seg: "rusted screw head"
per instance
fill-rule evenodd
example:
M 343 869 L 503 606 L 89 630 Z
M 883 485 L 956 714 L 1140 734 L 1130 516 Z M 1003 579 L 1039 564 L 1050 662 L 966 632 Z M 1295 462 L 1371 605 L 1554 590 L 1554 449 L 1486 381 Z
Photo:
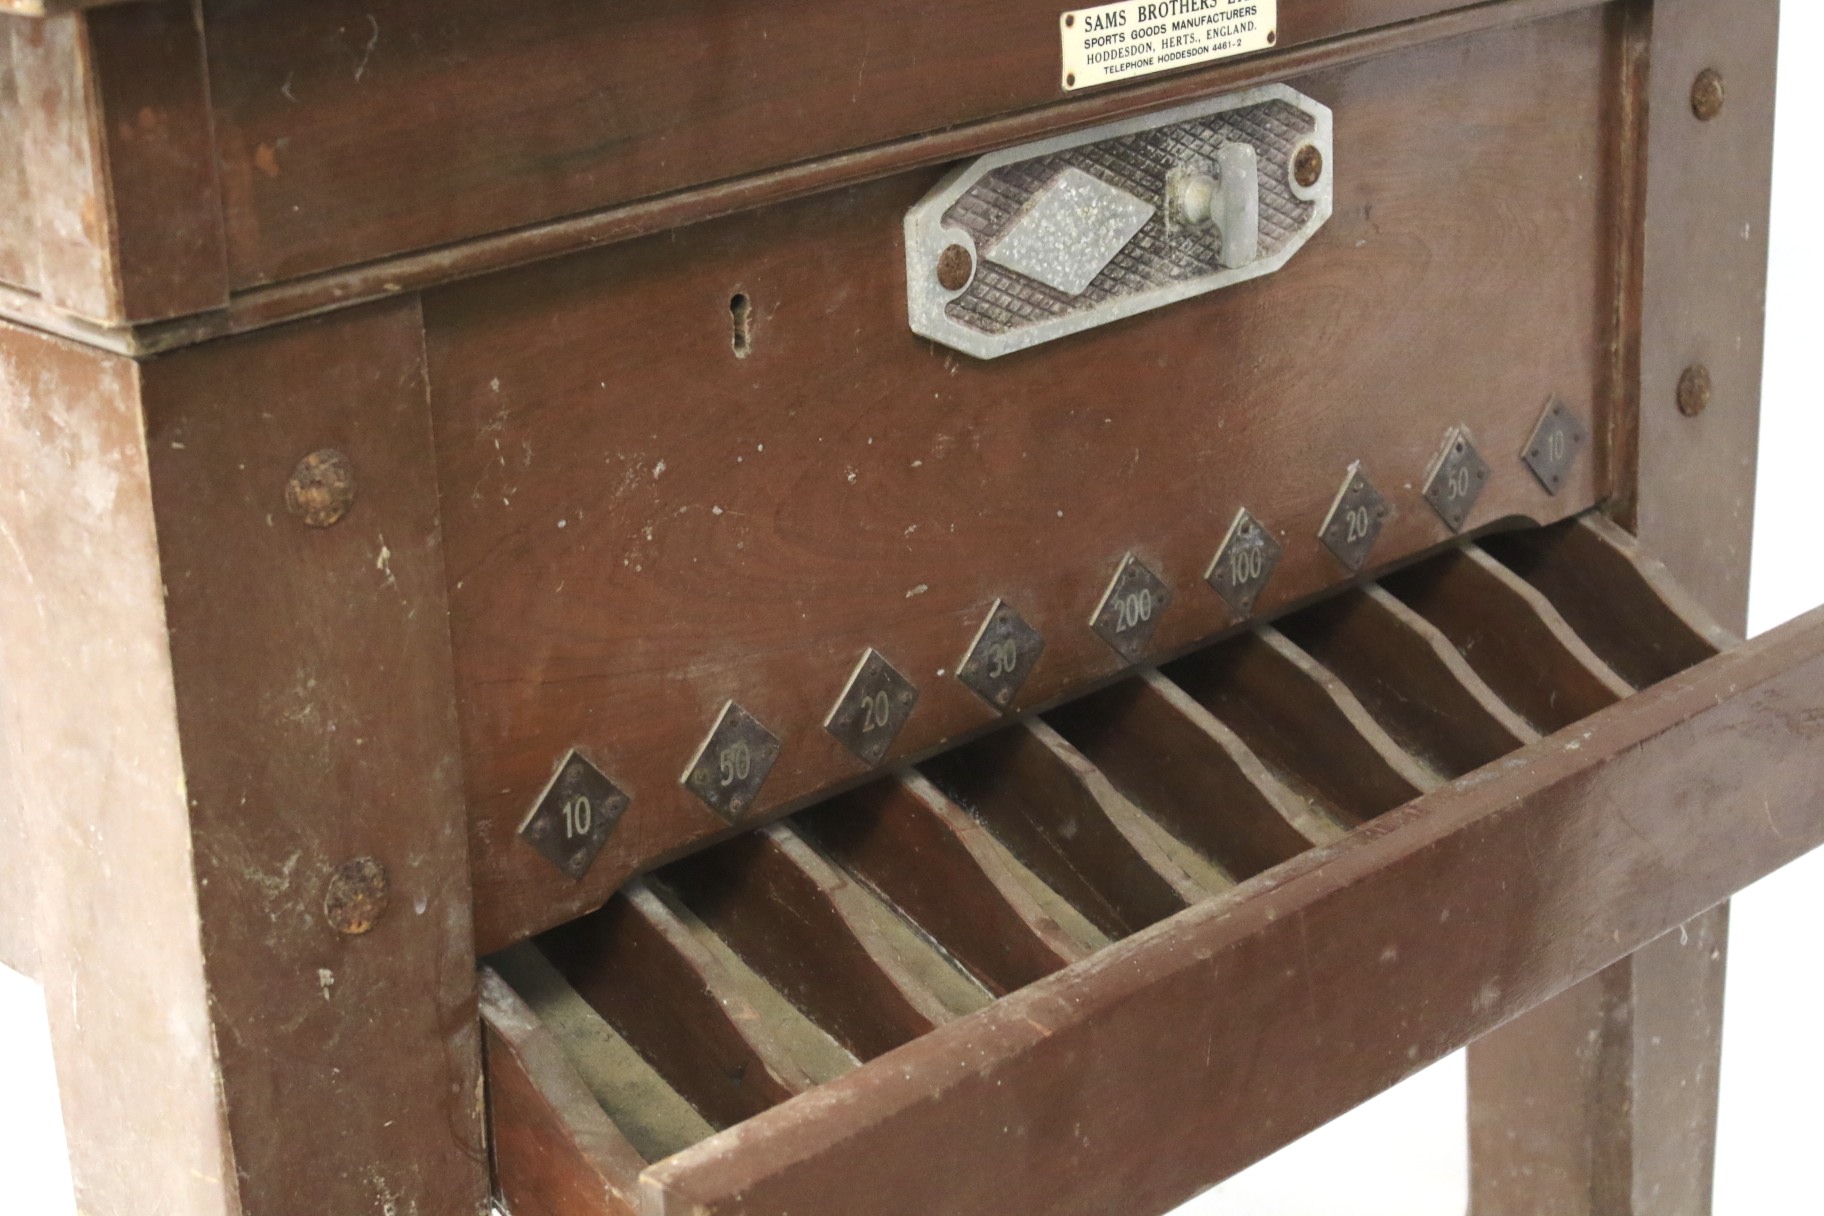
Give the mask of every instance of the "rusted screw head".
M 333 928 L 347 935 L 360 935 L 369 932 L 386 910 L 389 896 L 389 884 L 385 869 L 372 857 L 360 857 L 345 863 L 336 869 L 330 880 L 324 902 L 325 915 Z
M 1315 186 L 1321 179 L 1324 169 L 1324 158 L 1321 150 L 1314 145 L 1305 145 L 1299 149 L 1294 159 L 1293 168 L 1294 179 L 1300 187 L 1308 189 Z
M 937 258 L 936 273 L 940 285 L 947 291 L 960 291 L 968 284 L 973 272 L 973 259 L 968 249 L 959 244 L 952 244 L 944 249 Z
M 307 455 L 297 466 L 287 484 L 285 493 L 286 503 L 290 512 L 311 527 L 326 528 L 336 523 L 348 512 L 355 498 L 355 485 L 352 467 L 347 457 L 335 449 L 324 448 Z
M 1693 113 L 1701 121 L 1708 122 L 1717 117 L 1723 108 L 1726 96 L 1723 77 L 1717 70 L 1706 68 L 1698 74 L 1692 87 L 1691 102 Z
M 1701 364 L 1694 364 L 1686 369 L 1681 376 L 1677 388 L 1677 404 L 1682 414 L 1694 417 L 1704 412 L 1711 402 L 1713 394 L 1713 382 L 1707 367 Z

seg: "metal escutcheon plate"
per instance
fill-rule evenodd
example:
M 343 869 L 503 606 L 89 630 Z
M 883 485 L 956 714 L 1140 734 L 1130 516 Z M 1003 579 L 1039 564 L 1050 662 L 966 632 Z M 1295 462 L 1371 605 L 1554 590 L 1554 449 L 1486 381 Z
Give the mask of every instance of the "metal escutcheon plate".
M 905 228 L 910 326 L 916 333 L 972 356 L 993 358 L 1273 272 L 1283 266 L 1329 218 L 1333 203 L 1332 115 L 1326 107 L 1284 86 L 1263 87 L 989 154 L 953 172 L 907 214 Z

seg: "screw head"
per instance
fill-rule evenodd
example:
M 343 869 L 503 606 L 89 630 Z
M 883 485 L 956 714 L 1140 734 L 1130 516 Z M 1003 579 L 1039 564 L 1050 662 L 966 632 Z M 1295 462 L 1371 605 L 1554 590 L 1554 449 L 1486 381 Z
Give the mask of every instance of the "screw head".
M 1692 110 L 1698 120 L 1708 122 L 1716 118 L 1722 111 L 1726 97 L 1724 81 L 1722 75 L 1714 69 L 1706 68 L 1698 74 L 1692 86 L 1691 99 Z
M 1320 149 L 1314 145 L 1307 144 L 1299 149 L 1294 158 L 1293 167 L 1294 180 L 1302 188 L 1308 189 L 1316 186 L 1321 179 L 1324 171 L 1324 158 Z
M 332 875 L 324 900 L 325 915 L 330 925 L 343 934 L 356 936 L 368 933 L 387 908 L 389 896 L 389 883 L 384 867 L 373 857 L 360 857 L 344 863 Z
M 1683 371 L 1679 380 L 1676 394 L 1677 404 L 1681 413 L 1689 417 L 1697 417 L 1710 405 L 1713 395 L 1713 380 L 1707 368 L 1704 364 L 1694 364 Z
M 968 249 L 959 244 L 952 244 L 945 248 L 937 258 L 936 275 L 941 286 L 947 291 L 961 291 L 969 282 L 973 274 L 974 266 L 972 256 Z
M 351 463 L 345 455 L 333 448 L 324 448 L 307 455 L 296 467 L 286 486 L 285 497 L 288 510 L 309 527 L 327 528 L 339 521 L 352 506 L 355 496 L 355 482 Z

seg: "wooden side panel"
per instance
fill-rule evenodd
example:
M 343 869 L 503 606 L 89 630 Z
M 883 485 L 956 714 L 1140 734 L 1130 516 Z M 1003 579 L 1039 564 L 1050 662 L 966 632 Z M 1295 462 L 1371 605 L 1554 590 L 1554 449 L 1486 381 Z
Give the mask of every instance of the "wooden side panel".
M 205 0 L 235 285 L 244 287 L 505 229 L 1061 100 L 1059 6 L 1048 1 L 887 0 L 861 12 L 846 0 L 762 0 L 732 12 L 714 0 L 637 0 L 607 8 L 587 0 L 535 0 L 504 6 L 485 0 L 325 0 L 301 6 Z M 1463 0 L 1303 0 L 1282 6 L 1279 49 L 1460 7 Z
M 1004 596 L 1044 634 L 1048 647 L 1016 708 L 1035 707 L 1120 670 L 1121 658 L 1086 627 L 1121 557 L 1132 550 L 1175 589 L 1154 647 L 1161 656 L 1207 639 L 1236 622 L 1202 577 L 1238 507 L 1245 504 L 1287 547 L 1260 609 L 1270 613 L 1347 577 L 1316 536 L 1349 463 L 1358 459 L 1396 508 L 1374 557 L 1389 562 L 1453 539 L 1419 492 L 1448 422 L 1465 422 L 1495 469 L 1474 523 L 1515 515 L 1556 520 L 1601 498 L 1596 461 L 1583 460 L 1559 497 L 1548 496 L 1518 457 L 1550 393 L 1599 418 L 1611 320 L 1598 306 L 1605 217 L 1602 134 L 1589 120 L 1607 104 L 1607 25 L 1597 9 L 1412 50 L 1289 81 L 1336 108 L 1340 148 L 1337 215 L 1301 254 L 1275 276 L 986 365 L 934 349 L 905 328 L 901 218 L 935 178 L 920 172 L 438 291 L 426 297 L 479 898 L 478 937 L 490 949 L 595 906 L 630 873 L 730 829 L 677 782 L 727 698 L 740 702 L 785 744 L 750 820 L 784 813 L 867 771 L 822 725 L 865 647 L 875 647 L 918 685 L 922 698 L 890 759 L 911 757 L 993 723 L 995 713 L 952 675 L 993 599 Z M 570 746 L 584 747 L 633 798 L 626 817 L 581 885 L 554 869 L 513 835 Z M 753 329 L 746 359 L 731 349 L 731 299 L 747 296 Z M 1509 223 L 1515 191 L 1526 192 L 1528 225 Z
M 0 657 L 4 667 L 6 765 L 26 813 L 23 848 L 5 853 L 8 885 L 21 869 L 37 892 L 34 919 L 79 1208 L 86 1212 L 179 1212 L 201 1216 L 239 1216 L 235 1169 L 218 1100 L 217 1033 L 205 979 L 190 831 L 136 369 L 129 362 L 0 325 L 0 457 L 10 488 L 0 499 Z
M 418 307 L 406 300 L 201 347 L 153 361 L 143 371 L 150 459 L 209 975 L 226 1110 L 246 1211 L 264 1216 L 385 1209 L 476 1213 L 486 1199 L 474 963 L 444 588 Z M 287 481 L 303 456 L 328 446 L 344 453 L 355 471 L 355 501 L 332 528 L 311 528 L 286 510 Z M 328 924 L 325 899 L 335 870 L 363 856 L 378 860 L 390 879 L 390 902 L 369 933 L 349 937 Z
M 1058 1216 L 1126 1216 L 1163 1211 L 1472 1038 L 1612 964 L 1745 885 L 1824 840 L 1824 609 L 1528 747 L 1491 772 L 1438 789 L 1352 835 L 1140 934 L 895 1052 L 890 1067 L 864 1068 L 827 1086 L 820 1101 L 787 1104 L 652 1167 L 643 1175 L 651 1211 L 671 1216 L 870 1213 L 897 1216 L 941 1210 Z

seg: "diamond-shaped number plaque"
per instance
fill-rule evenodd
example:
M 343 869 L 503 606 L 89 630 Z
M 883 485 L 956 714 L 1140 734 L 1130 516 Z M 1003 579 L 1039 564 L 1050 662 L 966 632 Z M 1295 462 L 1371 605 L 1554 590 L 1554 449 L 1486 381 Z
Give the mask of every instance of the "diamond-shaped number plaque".
M 1362 472 L 1359 463 L 1351 465 L 1320 533 L 1320 539 L 1342 565 L 1353 574 L 1363 567 L 1385 523 L 1391 514 L 1391 507 Z
M 874 649 L 870 649 L 857 666 L 845 690 L 826 720 L 826 729 L 869 766 L 878 764 L 887 752 L 917 703 L 917 688 Z
M 1487 483 L 1490 469 L 1462 428 L 1454 428 L 1447 437 L 1445 447 L 1425 488 L 1424 496 L 1452 531 L 1461 531 Z
M 1259 521 L 1244 508 L 1238 512 L 1206 575 L 1206 581 L 1217 591 L 1236 613 L 1244 617 L 1250 614 L 1259 595 L 1270 579 L 1282 555 L 1282 546 Z
M 628 797 L 613 781 L 573 749 L 567 756 L 519 829 L 520 838 L 573 880 L 581 880 L 595 860 L 630 801 Z
M 1043 637 L 1005 602 L 997 600 L 957 672 L 958 679 L 997 710 L 1006 710 L 1035 666 L 1044 648 Z
M 1091 628 L 1124 658 L 1131 662 L 1139 659 L 1145 652 L 1172 597 L 1169 587 L 1151 570 L 1130 553 L 1124 557 L 1091 623 Z
M 735 701 L 730 701 L 681 780 L 688 789 L 725 820 L 733 822 L 751 806 L 780 754 L 781 743 L 777 736 Z
M 1586 425 L 1555 395 L 1546 407 L 1523 453 L 1524 460 L 1543 486 L 1552 494 L 1557 494 L 1581 451 L 1589 443 L 1590 433 Z

